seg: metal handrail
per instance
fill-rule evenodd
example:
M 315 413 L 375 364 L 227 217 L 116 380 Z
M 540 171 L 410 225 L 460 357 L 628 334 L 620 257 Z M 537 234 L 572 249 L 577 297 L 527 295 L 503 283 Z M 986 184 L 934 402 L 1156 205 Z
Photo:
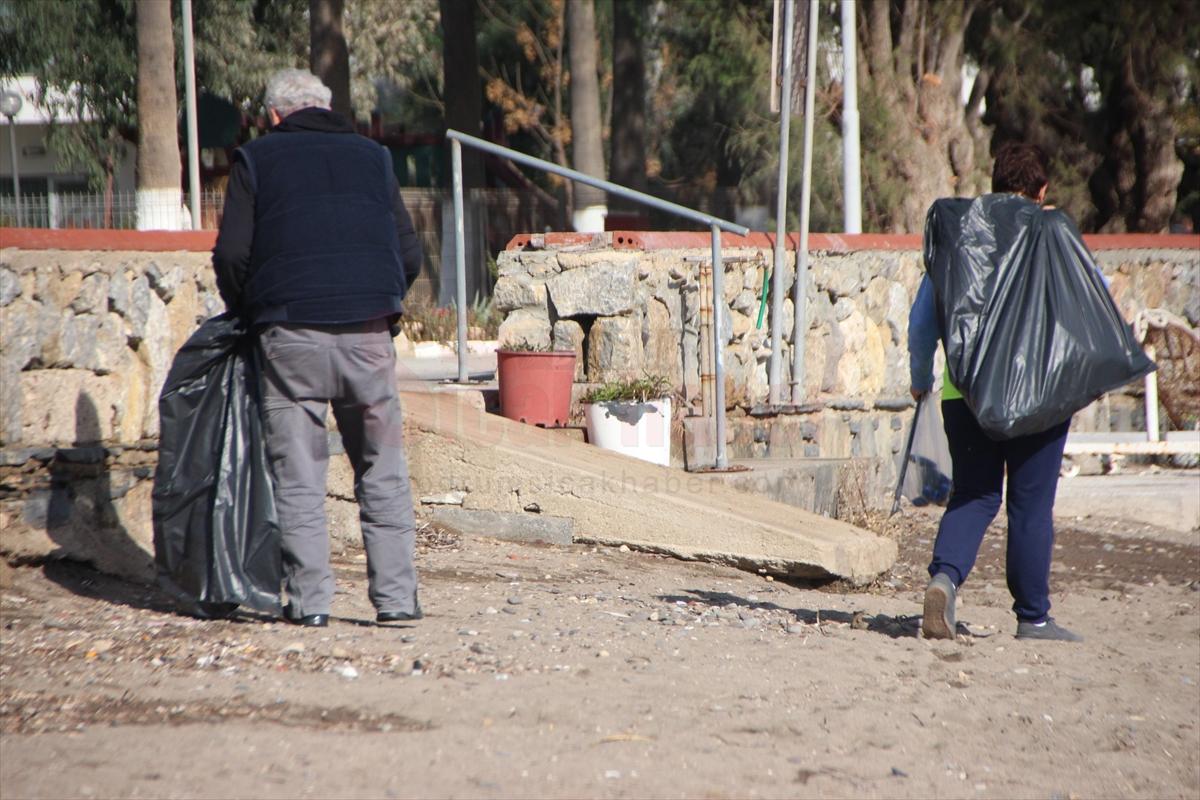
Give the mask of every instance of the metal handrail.
M 709 227 L 716 225 L 719 229 L 742 235 L 749 234 L 749 228 L 642 192 L 534 157 L 452 129 L 446 132 L 447 138 L 488 153 L 509 159 L 515 162 L 555 174 L 603 190 L 607 192 L 693 221 Z
M 461 150 L 463 145 L 600 189 L 608 193 L 709 226 L 712 242 L 714 314 L 713 341 L 715 379 L 714 404 L 715 467 L 722 470 L 728 466 L 725 443 L 725 413 L 724 340 L 718 302 L 722 301 L 724 273 L 721 251 L 720 232 L 724 230 L 744 236 L 751 230 L 747 227 L 692 209 L 510 149 L 452 129 L 445 134 L 451 141 L 453 178 L 456 279 L 456 314 L 458 341 L 458 382 L 468 383 L 465 242 Z

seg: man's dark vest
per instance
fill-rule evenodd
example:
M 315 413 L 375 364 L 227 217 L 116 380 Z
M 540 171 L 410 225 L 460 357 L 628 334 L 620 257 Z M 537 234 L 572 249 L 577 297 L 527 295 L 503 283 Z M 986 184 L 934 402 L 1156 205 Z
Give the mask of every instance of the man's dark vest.
M 393 206 L 391 156 L 385 148 L 355 133 L 279 130 L 244 145 L 239 151 L 253 178 L 255 202 L 254 231 L 246 298 L 254 322 L 281 321 L 314 324 L 341 324 L 375 319 L 399 313 L 406 286 Z

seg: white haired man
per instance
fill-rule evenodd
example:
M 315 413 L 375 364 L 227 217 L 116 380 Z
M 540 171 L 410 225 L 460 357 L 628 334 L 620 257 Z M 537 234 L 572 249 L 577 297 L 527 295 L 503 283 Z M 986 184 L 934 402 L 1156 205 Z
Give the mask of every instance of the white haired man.
M 275 73 L 267 83 L 265 101 L 273 130 L 238 149 L 232 166 L 222 221 L 213 255 L 219 291 L 229 308 L 241 314 L 258 332 L 261 355 L 265 438 L 275 483 L 287 597 L 285 618 L 296 624 L 320 628 L 328 624 L 334 592 L 324 500 L 329 450 L 324 421 L 331 406 L 353 468 L 368 570 L 368 593 L 380 623 L 422 618 L 413 559 L 415 527 L 395 377 L 395 355 L 390 330 L 401 311 L 401 301 L 420 268 L 423 253 L 400 195 L 388 150 L 355 133 L 350 122 L 330 110 L 330 90 L 308 71 L 289 69 Z

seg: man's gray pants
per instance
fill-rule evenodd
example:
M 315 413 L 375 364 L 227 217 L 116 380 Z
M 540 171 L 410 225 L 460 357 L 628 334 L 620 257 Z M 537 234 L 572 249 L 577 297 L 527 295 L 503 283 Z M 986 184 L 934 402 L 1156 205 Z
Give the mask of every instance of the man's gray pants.
M 415 524 L 395 374 L 395 353 L 387 322 L 382 320 L 346 325 L 310 325 L 272 324 L 260 333 L 266 448 L 271 461 L 282 540 L 285 587 L 294 617 L 330 613 L 335 588 L 324 504 L 329 453 L 325 419 L 331 405 L 353 472 L 367 562 L 369 598 L 378 611 L 413 613 L 417 598 L 417 577 L 413 561 Z

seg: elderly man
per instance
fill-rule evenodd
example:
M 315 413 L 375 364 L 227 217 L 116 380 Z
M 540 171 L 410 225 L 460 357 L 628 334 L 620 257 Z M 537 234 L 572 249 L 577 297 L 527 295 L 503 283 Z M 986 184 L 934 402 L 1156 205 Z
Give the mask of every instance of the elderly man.
M 324 507 L 328 450 L 325 420 L 330 405 L 353 469 L 368 571 L 369 595 L 380 623 L 421 619 L 413 557 L 415 528 L 395 377 L 395 356 L 390 330 L 401 311 L 401 300 L 418 273 L 423 253 L 401 199 L 388 150 L 355 133 L 350 122 L 330 110 L 331 91 L 309 72 L 289 68 L 270 77 L 264 99 L 273 130 L 238 149 L 231 172 L 223 217 L 213 256 L 219 290 L 227 305 L 256 327 L 261 353 L 264 424 L 281 532 L 288 620 L 301 626 L 326 627 L 335 590 Z

